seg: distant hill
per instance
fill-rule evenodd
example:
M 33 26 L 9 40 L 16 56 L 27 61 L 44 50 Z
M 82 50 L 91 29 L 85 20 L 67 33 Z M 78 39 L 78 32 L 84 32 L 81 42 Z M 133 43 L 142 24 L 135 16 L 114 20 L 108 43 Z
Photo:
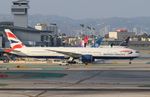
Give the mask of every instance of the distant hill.
M 75 35 L 80 32 L 81 32 L 81 28 L 80 24 L 85 24 L 83 25 L 94 27 L 96 30 L 97 34 L 101 33 L 105 34 L 109 32 L 107 31 L 113 31 L 119 28 L 125 28 L 129 30 L 129 31 L 133 31 L 139 33 L 146 33 L 150 34 L 150 17 L 142 17 L 128 18 L 114 17 L 110 18 L 96 19 L 81 19 L 79 20 L 73 19 L 66 17 L 59 16 L 55 15 L 30 15 L 29 18 L 29 25 L 32 26 L 36 25 L 38 23 L 45 23 L 49 24 L 52 23 L 56 23 L 58 26 L 60 30 L 60 32 L 65 33 L 69 35 Z M 8 15 L 0 15 L 0 21 L 12 21 L 12 17 Z

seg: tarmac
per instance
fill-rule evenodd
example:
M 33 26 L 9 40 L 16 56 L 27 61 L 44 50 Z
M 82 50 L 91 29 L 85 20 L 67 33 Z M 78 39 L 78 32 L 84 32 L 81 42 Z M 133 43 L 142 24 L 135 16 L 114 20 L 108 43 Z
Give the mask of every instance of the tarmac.
M 133 92 L 128 91 L 122 92 L 124 91 L 0 91 L 0 96 L 3 97 L 148 97 L 150 96 L 150 92 L 146 91 L 147 92 L 143 91 L 142 92 L 136 91 L 131 91 Z
M 0 97 L 51 97 L 49 96 L 56 97 L 70 97 L 70 95 L 73 97 L 105 97 L 103 96 L 110 97 L 150 97 L 150 60 L 146 58 L 147 59 L 139 59 L 133 60 L 132 64 L 128 64 L 129 60 L 119 60 L 121 61 L 116 60 L 110 61 L 109 59 L 106 63 L 102 63 L 88 64 L 90 65 L 86 66 L 83 64 L 73 64 L 69 66 L 60 66 L 55 64 L 51 64 L 44 62 L 20 62 L 2 63 L 0 65 Z

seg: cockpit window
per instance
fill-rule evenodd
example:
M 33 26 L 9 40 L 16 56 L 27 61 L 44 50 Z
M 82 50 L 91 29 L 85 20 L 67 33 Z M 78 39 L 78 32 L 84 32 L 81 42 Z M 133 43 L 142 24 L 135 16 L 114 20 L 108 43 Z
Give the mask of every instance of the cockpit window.
M 138 51 L 134 52 L 137 53 L 141 53 Z
M 132 51 L 128 53 L 130 54 L 134 53 L 132 52 Z

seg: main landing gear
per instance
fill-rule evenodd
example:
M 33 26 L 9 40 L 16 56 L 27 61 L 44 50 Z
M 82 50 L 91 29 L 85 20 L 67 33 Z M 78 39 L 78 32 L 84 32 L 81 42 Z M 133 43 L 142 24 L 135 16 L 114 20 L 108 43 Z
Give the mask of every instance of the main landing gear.
M 84 63 L 87 67 L 88 63 L 87 62 Z

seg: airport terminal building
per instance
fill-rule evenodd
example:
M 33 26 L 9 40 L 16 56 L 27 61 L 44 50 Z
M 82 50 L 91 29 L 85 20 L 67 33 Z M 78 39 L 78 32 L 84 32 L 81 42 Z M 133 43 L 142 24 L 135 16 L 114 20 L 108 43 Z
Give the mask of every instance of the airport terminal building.
M 41 30 L 33 28 L 28 26 L 28 17 L 29 1 L 27 0 L 17 0 L 12 2 L 11 12 L 13 16 L 13 22 L 7 21 L 1 21 L 0 24 L 0 38 L 1 44 L 0 42 L 0 47 L 5 48 L 5 47 L 9 47 L 9 43 L 6 37 L 5 36 L 4 29 L 9 28 L 7 29 L 11 29 L 16 36 L 27 46 L 44 46 L 48 47 L 53 46 L 61 46 L 62 43 L 60 38 L 58 37 L 57 32 L 57 25 L 54 25 L 51 27 L 55 29 L 41 29 Z
M 54 31 L 47 31 L 37 30 L 33 28 L 30 27 L 26 28 L 21 27 L 17 27 L 13 25 L 13 22 L 0 22 L 0 38 L 2 42 L 1 41 L 0 45 L 2 48 L 7 47 L 9 47 L 9 43 L 6 37 L 5 36 L 4 29 L 7 29 L 5 28 L 11 29 L 16 36 L 27 46 L 39 46 L 44 47 L 57 46 L 61 46 L 62 42 L 61 44 L 61 40 L 58 36 L 57 33 L 52 32 Z

